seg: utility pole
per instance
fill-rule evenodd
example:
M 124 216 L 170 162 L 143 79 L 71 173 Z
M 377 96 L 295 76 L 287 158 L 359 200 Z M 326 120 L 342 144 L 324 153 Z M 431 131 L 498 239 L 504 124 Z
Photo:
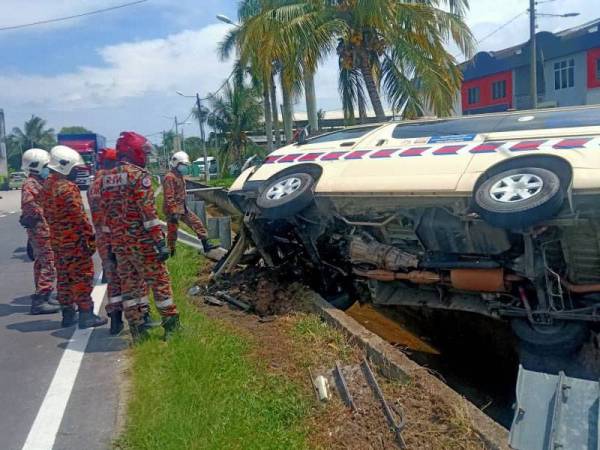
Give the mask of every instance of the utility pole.
M 8 177 L 7 153 L 6 144 L 5 140 L 6 140 L 5 126 L 3 109 L 0 109 L 0 176 Z
M 202 118 L 202 110 L 201 101 L 200 97 L 198 93 L 196 93 L 196 103 L 198 115 L 198 120 L 200 129 L 202 150 L 203 150 L 204 164 L 204 169 L 205 181 L 207 185 L 209 182 L 209 173 L 208 158 L 207 149 L 205 141 L 205 135 L 204 124 Z
M 176 135 L 175 134 L 174 142 L 175 152 L 177 152 L 181 151 L 181 146 L 180 137 L 178 129 L 179 124 L 176 116 L 175 115 L 174 119 Z
M 529 10 L 530 18 L 530 56 L 531 60 L 530 65 L 530 72 L 531 82 L 530 86 L 532 101 L 532 109 L 537 109 L 538 102 L 537 99 L 537 53 L 536 30 L 536 0 L 530 0 L 530 6 Z

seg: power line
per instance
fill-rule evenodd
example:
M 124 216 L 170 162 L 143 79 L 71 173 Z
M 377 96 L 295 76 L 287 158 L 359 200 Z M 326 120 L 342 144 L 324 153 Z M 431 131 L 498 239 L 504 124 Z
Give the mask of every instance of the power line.
M 524 10 L 506 22 L 499 26 L 491 32 L 486 35 L 480 39 L 477 39 L 477 44 L 480 45 L 481 43 L 489 38 L 509 25 L 528 12 L 528 10 Z M 458 58 L 459 56 L 464 55 L 461 53 L 457 53 L 459 54 L 453 55 L 454 58 Z
M 527 10 L 521 12 L 505 23 L 498 27 L 490 33 L 478 40 L 478 44 L 480 44 L 487 39 L 511 24 L 523 15 L 527 13 L 529 11 Z
M 44 20 L 28 23 L 10 26 L 0 27 L 0 31 L 4 31 L 20 29 L 30 27 L 52 23 L 64 21 L 87 16 L 98 14 L 115 10 L 147 2 L 149 0 L 138 0 L 135 1 L 106 8 L 91 11 L 79 14 L 57 18 L 50 19 Z

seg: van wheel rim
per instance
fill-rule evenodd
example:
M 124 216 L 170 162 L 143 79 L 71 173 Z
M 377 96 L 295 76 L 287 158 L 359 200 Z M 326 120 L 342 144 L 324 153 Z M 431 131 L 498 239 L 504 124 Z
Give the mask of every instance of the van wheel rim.
M 265 196 L 270 200 L 278 200 L 291 194 L 297 191 L 301 187 L 302 183 L 300 179 L 295 177 L 291 177 L 281 181 L 277 183 L 270 187 Z
M 531 198 L 539 194 L 542 190 L 544 185 L 543 181 L 538 175 L 526 173 L 516 174 L 504 177 L 493 185 L 488 193 L 493 200 L 503 203 L 517 203 Z

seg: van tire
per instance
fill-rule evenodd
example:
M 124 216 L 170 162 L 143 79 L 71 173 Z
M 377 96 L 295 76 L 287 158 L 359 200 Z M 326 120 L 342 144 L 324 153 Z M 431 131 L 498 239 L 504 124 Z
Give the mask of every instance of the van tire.
M 525 319 L 513 319 L 511 323 L 512 330 L 519 340 L 521 349 L 540 356 L 561 356 L 570 355 L 576 352 L 583 344 L 587 339 L 589 335 L 589 328 L 586 323 L 570 321 L 557 321 L 552 325 L 542 325 L 533 327 L 529 321 Z
M 487 179 L 477 187 L 473 197 L 475 209 L 484 220 L 494 226 L 509 229 L 524 229 L 555 216 L 562 207 L 565 196 L 565 190 L 558 175 L 551 170 L 534 167 L 524 167 L 503 171 Z
M 260 193 L 257 199 L 257 205 L 261 210 L 263 217 L 274 220 L 278 219 L 282 219 L 293 216 L 306 208 L 313 202 L 314 196 L 313 192 L 315 181 L 313 177 L 306 173 L 292 173 L 268 182 Z

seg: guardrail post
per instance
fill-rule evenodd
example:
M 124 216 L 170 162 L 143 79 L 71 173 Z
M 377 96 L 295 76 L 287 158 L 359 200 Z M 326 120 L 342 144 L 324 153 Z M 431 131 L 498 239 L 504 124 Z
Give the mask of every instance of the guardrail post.
M 218 218 L 218 230 L 220 242 L 221 246 L 227 250 L 231 249 L 232 242 L 231 235 L 231 217 L 226 216 Z

